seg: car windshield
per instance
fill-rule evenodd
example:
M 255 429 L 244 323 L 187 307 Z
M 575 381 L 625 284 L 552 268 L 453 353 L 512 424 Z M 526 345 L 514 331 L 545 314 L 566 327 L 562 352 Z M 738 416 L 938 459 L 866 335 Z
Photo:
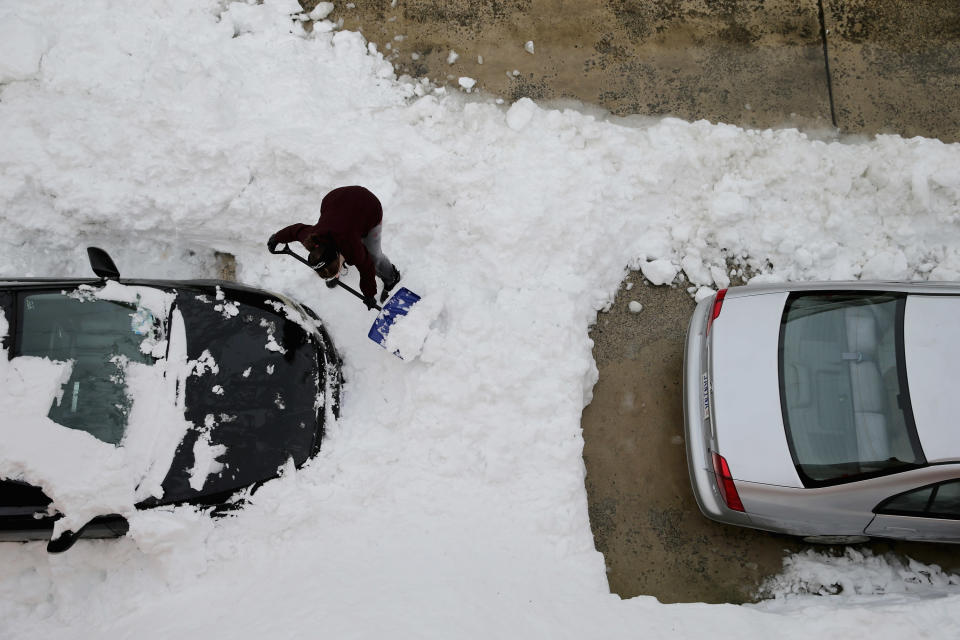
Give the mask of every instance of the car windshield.
M 154 338 L 161 328 L 150 312 L 135 305 L 58 292 L 42 292 L 24 296 L 20 326 L 18 355 L 37 356 L 72 364 L 70 377 L 62 386 L 60 395 L 51 406 L 47 417 L 62 426 L 85 431 L 105 442 L 117 445 L 123 437 L 131 404 L 124 382 L 124 373 L 128 362 L 153 363 L 153 357 L 140 351 L 145 339 Z
M 903 346 L 904 295 L 875 293 L 798 293 L 789 297 L 782 319 L 780 342 L 780 372 L 781 404 L 788 442 L 798 473 L 806 486 L 820 486 L 851 481 L 926 464 L 915 429 L 906 380 Z

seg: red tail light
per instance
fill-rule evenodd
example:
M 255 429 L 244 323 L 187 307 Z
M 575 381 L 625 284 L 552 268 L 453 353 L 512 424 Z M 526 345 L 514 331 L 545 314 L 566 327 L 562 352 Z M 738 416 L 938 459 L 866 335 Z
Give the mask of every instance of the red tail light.
M 727 463 L 725 459 L 715 452 L 712 452 L 713 465 L 719 489 L 728 507 L 732 510 L 744 512 L 745 510 L 740 499 Z
M 721 289 L 716 293 L 711 315 L 708 321 L 706 329 L 706 334 L 709 334 L 711 328 L 714 320 L 720 315 L 721 310 L 727 289 Z

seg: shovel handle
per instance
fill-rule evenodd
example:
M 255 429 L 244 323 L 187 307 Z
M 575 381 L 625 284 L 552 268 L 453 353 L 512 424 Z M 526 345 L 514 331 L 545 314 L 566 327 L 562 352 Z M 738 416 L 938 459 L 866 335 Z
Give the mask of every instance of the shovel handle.
M 338 278 L 335 283 L 342 288 L 347 290 L 362 301 L 366 300 L 362 294 L 343 282 Z M 381 306 L 374 303 L 373 308 L 377 310 L 378 312 L 382 310 Z
M 282 249 L 279 248 L 281 245 L 277 245 L 274 249 L 270 249 L 270 252 L 274 254 L 285 254 L 293 256 L 295 258 L 312 269 L 313 268 L 306 259 L 297 253 L 290 249 L 288 244 L 284 243 L 283 242 Z M 366 300 L 362 294 L 343 282 L 339 278 L 335 281 L 337 285 L 351 293 L 362 301 Z M 382 310 L 381 306 L 374 304 L 373 308 L 375 308 L 378 312 Z

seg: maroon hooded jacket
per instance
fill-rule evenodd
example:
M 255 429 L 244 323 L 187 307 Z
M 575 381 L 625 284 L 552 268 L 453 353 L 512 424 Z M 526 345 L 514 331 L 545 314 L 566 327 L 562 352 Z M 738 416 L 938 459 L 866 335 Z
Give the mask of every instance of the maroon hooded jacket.
M 375 266 L 362 241 L 369 231 L 382 222 L 382 205 L 372 192 L 361 186 L 344 186 L 331 191 L 322 199 L 319 220 L 315 225 L 293 224 L 276 233 L 275 238 L 278 243 L 303 242 L 311 236 L 329 237 L 334 241 L 339 252 L 344 256 L 345 262 L 356 266 L 360 275 L 360 288 L 365 296 L 374 297 L 377 291 Z

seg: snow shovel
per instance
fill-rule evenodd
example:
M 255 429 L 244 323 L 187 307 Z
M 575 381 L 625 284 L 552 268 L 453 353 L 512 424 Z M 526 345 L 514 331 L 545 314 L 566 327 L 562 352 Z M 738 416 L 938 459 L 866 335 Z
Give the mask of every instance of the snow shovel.
M 387 337 L 391 328 L 399 317 L 406 316 L 411 307 L 421 299 L 419 295 L 402 286 L 381 306 L 374 304 L 374 308 L 379 312 L 368 333 L 368 337 L 378 344 L 386 348 Z M 282 249 L 278 248 L 272 249 L 270 253 L 290 255 L 309 267 L 313 268 L 307 260 L 284 244 Z M 362 294 L 343 282 L 338 277 L 336 285 L 348 291 L 362 301 L 364 297 Z M 398 350 L 393 353 L 403 359 Z

